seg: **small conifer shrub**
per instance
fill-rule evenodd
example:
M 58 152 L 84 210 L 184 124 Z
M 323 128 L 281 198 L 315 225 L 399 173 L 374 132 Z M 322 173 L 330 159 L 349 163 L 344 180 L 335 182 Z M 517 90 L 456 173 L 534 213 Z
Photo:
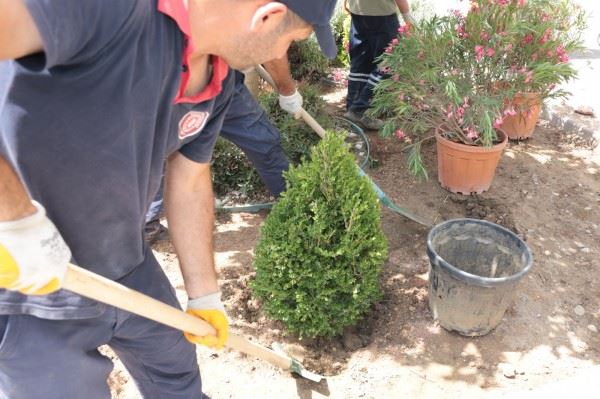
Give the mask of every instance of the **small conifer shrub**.
M 378 199 L 367 179 L 359 174 L 354 159 L 340 135 L 329 132 L 323 140 L 313 148 L 310 160 L 305 160 L 300 166 L 292 167 L 285 175 L 288 187 L 265 221 L 255 253 L 254 261 L 256 276 L 251 285 L 254 296 L 262 300 L 264 310 L 271 318 L 282 321 L 290 331 L 306 337 L 330 337 L 340 334 L 345 327 L 355 324 L 381 296 L 379 277 L 382 265 L 387 257 L 387 241 L 381 229 Z

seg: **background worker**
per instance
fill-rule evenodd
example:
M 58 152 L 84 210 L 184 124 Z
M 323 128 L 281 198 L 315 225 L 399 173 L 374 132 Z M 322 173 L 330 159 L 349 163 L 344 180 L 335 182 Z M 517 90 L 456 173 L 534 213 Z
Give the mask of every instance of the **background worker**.
M 233 143 L 241 149 L 256 169 L 263 182 L 273 196 L 278 197 L 285 189 L 285 181 L 282 174 L 289 168 L 289 162 L 281 146 L 280 133 L 276 127 L 269 121 L 266 112 L 258 103 L 244 83 L 244 74 L 236 70 L 234 95 L 219 135 Z M 284 57 L 264 63 L 265 67 L 275 82 L 279 95 L 279 103 L 282 109 L 292 114 L 297 114 L 302 110 L 303 99 L 291 75 L 288 59 Z M 151 244 L 157 239 L 167 239 L 166 228 L 159 223 L 163 207 L 163 183 L 151 205 L 146 218 L 146 225 L 144 231 L 146 240 Z
M 201 381 L 193 342 L 219 348 L 227 340 L 228 324 L 220 297 L 212 244 L 214 205 L 209 164 L 214 144 L 234 94 L 234 76 L 229 67 L 243 69 L 284 55 L 291 41 L 304 39 L 314 29 L 326 54 L 336 54 L 329 22 L 336 1 L 298 0 L 157 0 L 0 0 L 0 61 L 0 96 L 0 287 L 0 374 L 0 398 L 110 398 L 107 380 L 113 363 L 96 349 L 107 343 L 124 363 L 145 398 L 202 398 Z M 174 290 L 142 237 L 146 211 L 159 186 L 165 162 L 168 158 L 166 181 L 167 217 L 189 299 L 188 312 L 209 322 L 218 332 L 217 336 L 192 336 L 149 320 L 59 289 L 70 261 L 173 306 L 179 307 Z
M 348 86 L 345 117 L 369 130 L 378 130 L 384 125 L 381 120 L 369 116 L 364 113 L 370 106 L 374 87 L 382 79 L 383 73 L 379 70 L 376 60 L 384 51 L 392 39 L 397 38 L 399 25 L 397 14 L 398 8 L 406 24 L 413 24 L 414 22 L 410 13 L 408 0 L 347 0 L 347 8 L 351 15 L 351 26 L 349 40 L 350 72 L 348 78 Z

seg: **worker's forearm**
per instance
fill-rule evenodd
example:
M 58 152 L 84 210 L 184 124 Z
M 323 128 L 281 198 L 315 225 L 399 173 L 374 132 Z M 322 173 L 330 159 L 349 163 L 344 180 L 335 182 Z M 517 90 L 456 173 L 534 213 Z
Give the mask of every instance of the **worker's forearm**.
M 20 179 L 1 155 L 0 158 L 0 221 L 6 221 L 19 219 L 32 214 L 36 212 L 36 208 L 32 204 L 29 196 Z
M 291 76 L 289 63 L 287 56 L 280 59 L 276 59 L 265 63 L 264 66 L 273 79 L 277 87 L 278 93 L 287 96 L 293 95 L 296 90 L 296 83 Z
M 409 4 L 407 0 L 395 0 L 397 6 L 402 14 L 404 14 L 410 11 L 410 9 Z
M 165 200 L 166 204 L 166 212 L 170 234 L 178 256 L 186 290 L 189 298 L 195 298 L 219 291 L 217 276 L 214 265 L 213 244 L 214 210 L 214 201 L 210 171 L 203 175 L 197 183 L 191 186 L 183 180 L 186 175 L 176 176 L 178 167 L 171 162 L 167 172 L 167 179 Z

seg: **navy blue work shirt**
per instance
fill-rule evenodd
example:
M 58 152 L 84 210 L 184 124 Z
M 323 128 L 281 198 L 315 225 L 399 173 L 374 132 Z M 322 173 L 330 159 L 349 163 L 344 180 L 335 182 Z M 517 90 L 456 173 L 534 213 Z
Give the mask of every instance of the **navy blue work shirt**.
M 12 61 L 0 62 L 0 153 L 17 171 L 33 198 L 41 203 L 71 249 L 74 263 L 114 280 L 126 275 L 142 262 L 146 249 L 143 237 L 144 216 L 159 186 L 165 158 L 177 150 L 194 162 L 208 163 L 234 89 L 234 75 L 220 58 L 212 56 L 212 79 L 206 90 L 191 98 L 184 96 L 188 76 L 187 59 L 194 49 L 189 37 L 189 22 L 183 0 L 135 0 L 25 0 L 43 41 L 44 52 Z M 47 296 L 28 296 L 0 289 L 0 314 L 25 313 L 51 319 L 92 317 L 102 311 L 102 305 L 62 290 Z

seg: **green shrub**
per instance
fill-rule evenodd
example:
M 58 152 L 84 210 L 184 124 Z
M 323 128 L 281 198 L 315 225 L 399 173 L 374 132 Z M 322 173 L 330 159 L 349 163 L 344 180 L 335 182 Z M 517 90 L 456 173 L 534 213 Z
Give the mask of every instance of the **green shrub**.
M 293 78 L 300 81 L 317 82 L 326 75 L 329 67 L 329 60 L 325 57 L 321 51 L 315 36 L 311 35 L 307 40 L 292 43 L 287 53 L 290 64 L 291 73 Z
M 309 337 L 338 335 L 346 327 L 356 323 L 380 297 L 379 278 L 381 267 L 387 256 L 387 241 L 381 229 L 379 203 L 367 178 L 359 176 L 355 161 L 340 136 L 330 132 L 312 151 L 311 159 L 285 173 L 288 188 L 265 221 L 254 259 L 256 277 L 251 283 L 253 295 L 262 300 L 267 315 L 284 323 L 290 331 Z
M 243 152 L 235 145 L 219 137 L 217 140 L 214 151 L 211 168 L 213 179 L 213 185 L 215 193 L 218 197 L 222 196 L 233 191 L 238 191 L 245 195 L 251 196 L 264 187 L 258 174 Z
M 350 64 L 348 49 L 349 43 L 349 34 L 351 22 L 351 18 L 349 13 L 347 13 L 343 7 L 343 0 L 337 7 L 331 22 L 334 37 L 337 47 L 337 54 L 335 59 L 330 62 L 331 66 L 349 68 Z

